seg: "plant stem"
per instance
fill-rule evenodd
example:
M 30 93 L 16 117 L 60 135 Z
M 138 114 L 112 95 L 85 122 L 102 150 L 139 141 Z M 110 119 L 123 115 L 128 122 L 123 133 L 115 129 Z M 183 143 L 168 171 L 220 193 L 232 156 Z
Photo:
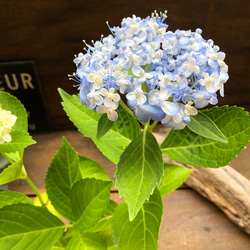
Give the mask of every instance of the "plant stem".
M 158 123 L 158 121 L 154 121 L 149 127 L 149 131 L 153 132 L 152 131 L 153 129 Z
M 46 205 L 42 199 L 41 195 L 38 189 L 37 188 L 28 176 L 27 176 L 24 178 L 31 188 L 33 189 L 36 194 L 42 205 L 42 207 L 46 207 Z
M 133 110 L 130 110 L 126 104 L 122 101 L 122 100 L 121 98 L 119 102 L 123 108 L 131 115 L 134 117 L 134 115 L 132 111 Z

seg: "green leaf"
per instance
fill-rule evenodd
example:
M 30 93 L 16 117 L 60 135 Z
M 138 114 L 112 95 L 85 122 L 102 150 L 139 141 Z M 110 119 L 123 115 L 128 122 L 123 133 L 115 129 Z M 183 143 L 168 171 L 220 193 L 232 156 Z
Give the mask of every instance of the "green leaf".
M 1 192 L 0 193 L 0 208 L 2 208 L 9 205 L 18 204 L 20 203 L 31 204 L 33 205 L 33 201 L 27 196 L 21 193 L 12 191 L 3 191 Z
M 72 203 L 71 196 L 71 191 L 73 184 L 81 179 L 81 175 L 79 163 L 79 159 L 78 155 L 75 151 L 66 140 L 67 139 L 63 138 L 62 146 L 60 148 L 52 161 L 47 173 L 46 179 L 45 180 L 47 193 L 50 201 L 57 211 L 63 216 L 67 219 L 71 221 L 75 221 L 75 217 L 73 214 L 71 204 Z
M 0 210 L 0 249 L 3 250 L 16 249 L 35 250 L 45 250 L 50 249 L 57 240 L 63 233 L 65 229 L 65 225 L 57 218 L 44 209 L 39 207 L 34 206 L 29 204 L 17 204 L 15 205 L 7 206 L 1 209 Z
M 198 112 L 198 114 L 194 116 L 190 116 L 191 120 L 191 122 L 187 124 L 188 128 L 194 132 L 195 133 L 204 137 L 218 141 L 225 143 L 228 143 L 227 139 L 225 136 L 217 126 L 205 113 L 201 111 L 202 112 Z
M 80 230 L 86 230 L 94 226 L 101 217 L 105 211 L 109 203 L 110 191 L 112 185 L 112 181 L 105 181 L 94 179 L 83 179 L 73 185 L 72 192 L 72 209 L 76 219 L 77 227 Z
M 103 114 L 100 118 L 98 122 L 97 133 L 97 139 L 99 139 L 109 131 L 112 126 L 113 126 L 114 122 L 109 120 L 107 116 L 107 114 Z
M 107 248 L 107 246 L 105 238 L 101 235 L 96 233 L 87 233 L 83 232 L 85 233 L 79 233 L 72 238 L 68 243 L 66 249 L 67 250 L 74 250 L 78 249 L 85 250 L 106 250 Z
M 11 133 L 10 133 L 12 138 L 11 142 L 0 144 L 0 152 L 2 153 L 6 153 L 21 152 L 19 153 L 21 160 L 22 158 L 23 152 L 24 148 L 25 148 L 28 146 L 36 143 L 31 137 L 28 132 L 23 131 L 19 131 L 15 130 L 17 131 L 11 131 Z
M 65 111 L 69 117 L 70 121 L 71 120 L 81 133 L 90 138 L 96 138 L 96 134 L 98 122 L 100 115 L 93 110 L 87 109 L 89 108 L 85 105 L 81 105 L 79 100 L 79 96 L 75 95 L 70 95 L 61 89 L 58 89 L 60 95 L 63 100 L 62 104 Z
M 164 141 L 161 146 L 162 152 L 172 159 L 183 163 L 203 167 L 211 167 L 215 168 L 227 165 L 231 160 L 235 158 L 240 151 L 249 143 L 250 133 L 250 115 L 241 108 L 233 106 L 231 107 L 223 106 L 221 107 L 214 107 L 211 109 L 203 111 L 218 127 L 226 137 L 228 141 L 228 144 L 223 143 L 206 138 L 203 137 L 193 132 L 187 127 L 182 130 L 172 130 Z
M 24 178 L 26 177 L 23 174 L 23 170 L 22 172 L 23 164 L 21 160 L 10 165 L 6 168 L 4 170 L 0 175 L 0 185 L 7 183 L 8 183 L 17 179 Z
M 83 179 L 86 178 L 93 178 L 107 181 L 111 181 L 111 180 L 108 175 L 102 167 L 96 162 L 90 159 L 85 157 L 79 156 L 79 161 L 81 174 Z
M 0 106 L 3 110 L 10 111 L 13 115 L 17 116 L 17 119 L 13 127 L 12 126 L 12 131 L 23 131 L 27 132 L 28 130 L 28 121 L 26 111 L 24 107 L 20 101 L 15 97 L 7 92 L 1 91 L 0 92 Z
M 46 207 L 49 212 L 59 218 L 61 218 L 61 216 L 54 207 L 51 203 L 51 202 L 48 198 L 46 191 L 45 193 L 41 193 L 40 196 L 42 199 L 43 203 L 42 205 L 41 201 L 40 200 L 38 196 L 37 195 L 34 201 L 34 205 L 36 206 L 40 206 L 42 207 L 45 203 L 46 205 Z
M 164 174 L 162 177 L 161 183 L 158 188 L 162 196 L 162 197 L 175 190 L 183 184 L 186 179 L 192 171 L 192 169 L 186 168 L 182 166 L 176 165 L 174 164 L 164 163 Z
M 86 105 L 81 105 L 79 101 L 79 97 L 75 95 L 70 95 L 61 89 L 58 90 L 63 100 L 62 104 L 65 111 L 71 120 L 81 133 L 87 137 L 91 138 L 102 153 L 109 159 L 114 163 L 118 163 L 120 156 L 129 143 L 140 133 L 140 127 L 138 123 L 135 118 L 126 112 L 120 105 L 117 111 L 119 116 L 118 120 L 114 123 L 111 129 L 104 135 L 99 139 L 96 138 L 96 133 L 100 114 L 96 113 L 92 110 L 88 109 Z
M 117 166 L 117 170 L 115 174 L 116 180 L 116 186 L 119 190 L 120 197 L 124 197 L 125 201 L 128 205 L 129 212 L 129 216 L 130 220 L 133 220 L 135 216 L 136 216 L 145 200 L 149 198 L 156 186 L 160 184 L 161 177 L 163 173 L 163 165 L 162 154 L 157 142 L 152 133 L 147 131 L 143 131 L 128 146 L 123 153 Z
M 137 215 L 133 221 L 129 220 L 128 212 L 128 208 L 126 203 L 121 203 L 116 210 L 114 216 L 113 221 L 112 230 L 115 246 L 122 250 L 128 250 L 126 249 L 135 250 L 140 249 L 147 250 L 151 250 L 158 249 L 158 243 L 159 232 L 163 211 L 162 199 L 159 192 L 156 188 L 153 194 L 148 201 L 145 202 Z
M 114 214 L 116 207 L 117 209 L 118 204 L 112 200 L 110 200 L 107 208 L 102 216 L 98 222 L 91 228 L 85 231 L 92 232 L 98 232 L 110 229 L 112 225 L 113 218 L 113 214 Z

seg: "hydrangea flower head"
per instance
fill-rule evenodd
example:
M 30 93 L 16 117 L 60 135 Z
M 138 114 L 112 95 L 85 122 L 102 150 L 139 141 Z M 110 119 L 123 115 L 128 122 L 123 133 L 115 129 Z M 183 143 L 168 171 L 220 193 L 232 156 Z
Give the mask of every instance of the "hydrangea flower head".
M 203 39 L 201 28 L 195 31 L 185 30 L 167 31 L 168 25 L 164 23 L 166 16 L 166 11 L 159 14 L 155 12 L 143 19 L 134 15 L 123 19 L 120 27 L 111 27 L 107 24 L 111 32 L 110 36 L 104 37 L 90 45 L 86 43 L 86 53 L 79 53 L 74 60 L 78 70 L 69 78 L 78 82 L 78 88 L 80 92 L 80 102 L 99 113 L 107 113 L 110 120 L 114 121 L 119 118 L 116 110 L 122 100 L 121 95 L 127 99 L 127 104 L 139 121 L 144 122 L 150 119 L 159 121 L 166 126 L 177 129 L 182 129 L 190 120 L 190 115 L 196 115 L 199 109 L 211 104 L 217 104 L 217 92 L 224 96 L 224 85 L 228 78 L 228 68 L 224 61 L 225 53 L 221 52 L 211 39 L 207 40 Z
M 3 110 L 0 106 L 0 144 L 2 144 L 5 142 L 10 142 L 11 140 L 12 139 L 10 134 L 9 134 L 12 128 L 16 121 L 17 117 L 14 115 L 9 111 Z

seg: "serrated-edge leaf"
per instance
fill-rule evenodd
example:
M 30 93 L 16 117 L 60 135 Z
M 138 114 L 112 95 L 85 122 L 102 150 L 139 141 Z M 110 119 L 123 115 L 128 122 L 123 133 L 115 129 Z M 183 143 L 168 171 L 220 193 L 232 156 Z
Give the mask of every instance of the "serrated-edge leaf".
M 117 166 L 117 170 L 115 174 L 116 180 L 115 187 L 118 188 L 120 197 L 124 197 L 125 201 L 128 205 L 130 221 L 136 216 L 145 200 L 149 198 L 150 194 L 152 194 L 156 186 L 160 185 L 160 181 L 163 173 L 163 165 L 162 154 L 158 144 L 151 132 L 144 131 L 130 143 L 121 156 L 119 162 Z
M 162 196 L 162 197 L 177 189 L 177 188 L 181 186 L 192 171 L 193 170 L 179 165 L 174 164 L 164 163 L 164 173 L 161 180 L 161 183 L 158 188 Z
M 0 185 L 8 183 L 15 180 L 23 177 L 22 174 L 22 165 L 23 165 L 22 161 L 17 161 L 19 162 L 15 162 L 7 167 L 3 171 L 0 175 Z
M 61 89 L 58 90 L 63 100 L 62 104 L 65 111 L 69 118 L 78 129 L 83 135 L 92 139 L 100 151 L 110 160 L 116 164 L 119 161 L 119 157 L 128 144 L 140 133 L 140 127 L 135 118 L 130 115 L 120 106 L 119 106 L 117 111 L 119 116 L 117 121 L 113 125 L 111 129 L 103 136 L 99 139 L 96 138 L 96 133 L 100 114 L 96 113 L 92 110 L 88 109 L 86 105 L 81 105 L 79 101 L 79 97 L 76 95 L 70 95 Z M 106 146 L 109 145 L 109 147 Z
M 1 209 L 0 210 L 0 250 L 18 249 L 33 250 L 33 249 L 42 250 L 46 250 L 51 248 L 52 246 L 63 233 L 65 229 L 65 225 L 58 219 L 47 211 L 45 209 L 28 204 L 14 204 L 16 205 L 7 206 Z
M 109 203 L 110 191 L 112 185 L 112 181 L 106 181 L 98 180 L 93 178 L 91 179 L 83 179 L 74 184 L 72 190 L 72 210 L 75 216 L 77 228 L 80 230 L 86 230 L 94 226 L 101 217 L 105 211 Z
M 13 191 L 3 191 L 1 192 L 0 193 L 0 208 L 2 208 L 9 205 L 20 204 L 18 203 L 32 204 L 33 206 L 33 201 L 27 196 L 21 193 Z
M 4 91 L 0 91 L 0 107 L 5 110 L 10 111 L 13 115 L 17 116 L 17 119 L 13 127 L 12 126 L 12 131 L 18 130 L 19 131 L 28 131 L 28 120 L 26 110 L 21 102 L 14 96 L 9 93 Z
M 102 167 L 96 162 L 88 158 L 81 156 L 79 156 L 79 163 L 80 167 L 81 175 L 83 179 L 88 178 L 93 178 L 107 181 L 111 181 L 110 177 L 108 175 Z
M 226 137 L 228 141 L 228 144 L 223 143 L 199 136 L 193 132 L 187 127 L 182 130 L 172 130 L 161 145 L 162 152 L 172 159 L 184 163 L 196 166 L 217 168 L 229 164 L 231 160 L 235 158 L 240 151 L 244 149 L 249 142 L 250 132 L 250 117 L 248 112 L 243 111 L 243 108 L 232 106 L 231 107 L 225 106 L 220 107 L 214 107 L 211 109 L 202 111 L 212 119 Z
M 161 195 L 157 189 L 155 189 L 154 193 L 151 195 L 149 200 L 145 202 L 137 215 L 132 222 L 129 220 L 128 211 L 128 207 L 124 202 L 119 205 L 115 212 L 113 220 L 112 231 L 115 246 L 122 250 L 132 249 L 136 250 L 138 249 L 151 250 L 158 249 L 158 244 L 159 232 L 163 211 L 163 207 Z
M 198 114 L 194 116 L 190 116 L 191 120 L 191 122 L 187 124 L 188 128 L 199 135 L 211 139 L 225 143 L 228 143 L 228 141 L 224 134 L 222 132 L 214 122 L 206 115 L 201 111 L 202 112 L 198 112 Z
M 68 243 L 65 250 L 74 250 L 78 249 L 85 250 L 106 250 L 107 248 L 105 237 L 103 237 L 103 235 L 95 233 L 85 232 L 81 233 L 79 233 L 74 236 Z
M 71 190 L 74 183 L 81 179 L 81 175 L 79 163 L 79 159 L 78 155 L 68 142 L 63 138 L 62 146 L 60 148 L 57 152 L 52 161 L 47 173 L 45 181 L 46 185 L 46 189 L 49 199 L 54 207 L 60 214 L 66 218 L 71 221 L 75 221 L 75 217 L 73 214 L 71 204 L 72 203 L 71 196 Z
M 10 133 L 12 138 L 11 142 L 6 142 L 2 144 L 0 144 L 0 152 L 7 153 L 13 153 L 19 151 L 21 156 L 23 154 L 23 150 L 30 145 L 31 145 L 36 143 L 29 134 L 29 133 L 24 131 L 20 131 L 14 130 L 16 131 L 11 131 L 11 133 Z

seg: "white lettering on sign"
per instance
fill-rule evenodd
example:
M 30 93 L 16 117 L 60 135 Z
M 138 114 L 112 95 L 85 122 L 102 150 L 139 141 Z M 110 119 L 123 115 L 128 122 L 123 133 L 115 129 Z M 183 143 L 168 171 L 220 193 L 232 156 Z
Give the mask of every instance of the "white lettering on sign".
M 33 89 L 35 88 L 33 84 L 32 83 L 32 78 L 30 74 L 26 73 L 20 73 L 20 76 L 21 82 L 19 82 L 16 74 L 14 73 L 10 75 L 6 74 L 4 74 L 3 77 L 6 83 L 7 87 L 11 90 L 16 90 L 20 88 L 21 85 L 24 89 L 29 89 L 27 88 Z M 5 88 L 4 87 L 0 87 L 0 90 L 5 90 Z M 1 82 L 0 80 L 0 84 L 3 84 L 2 80 Z

